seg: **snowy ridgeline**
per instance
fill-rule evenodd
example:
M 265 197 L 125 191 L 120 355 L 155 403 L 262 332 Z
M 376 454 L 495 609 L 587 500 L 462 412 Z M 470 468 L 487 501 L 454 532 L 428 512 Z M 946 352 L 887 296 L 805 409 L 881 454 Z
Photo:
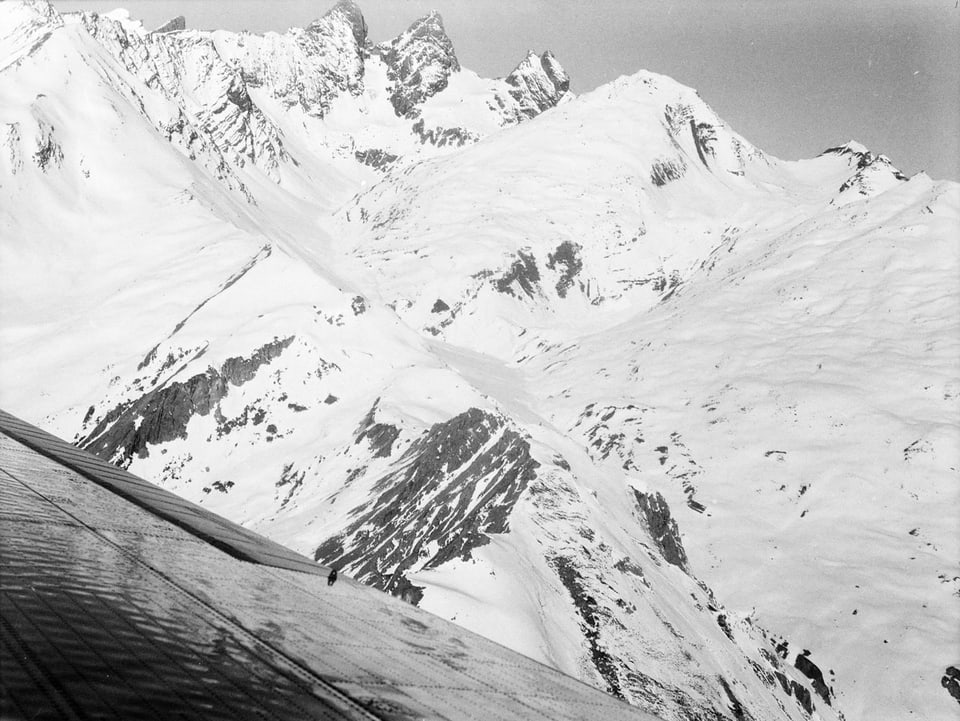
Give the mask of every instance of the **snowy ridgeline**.
M 810 160 L 781 162 L 734 133 L 692 89 L 644 71 L 575 99 L 557 58 L 532 52 L 506 78 L 484 79 L 461 67 L 438 14 L 427 14 L 394 40 L 373 43 L 359 7 L 343 1 L 307 28 L 263 35 L 191 30 L 188 17 L 151 32 L 125 13 L 60 15 L 44 2 L 0 4 L 0 346 L 3 407 L 282 543 L 670 719 L 945 718 L 956 713 L 956 682 L 944 673 L 959 660 L 957 499 L 960 306 L 957 281 L 959 186 L 900 174 L 889 159 L 851 141 Z

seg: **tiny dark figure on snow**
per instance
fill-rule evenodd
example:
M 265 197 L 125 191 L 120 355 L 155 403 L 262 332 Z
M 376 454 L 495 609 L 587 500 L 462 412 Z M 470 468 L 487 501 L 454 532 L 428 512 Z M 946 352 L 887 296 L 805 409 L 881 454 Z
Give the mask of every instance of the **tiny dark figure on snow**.
M 332 586 L 336 582 L 338 575 L 338 571 L 332 568 L 328 576 L 327 582 L 328 586 Z

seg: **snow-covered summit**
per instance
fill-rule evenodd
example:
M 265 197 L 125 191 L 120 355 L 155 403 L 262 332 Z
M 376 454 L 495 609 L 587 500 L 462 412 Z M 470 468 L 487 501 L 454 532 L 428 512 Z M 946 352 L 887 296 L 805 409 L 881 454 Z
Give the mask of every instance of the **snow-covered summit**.
M 570 80 L 567 74 L 551 52 L 547 50 L 539 56 L 532 50 L 505 79 L 507 83 L 515 88 L 510 94 L 519 103 L 519 112 L 526 117 L 532 117 L 573 97 L 569 92 Z
M 433 11 L 416 21 L 405 31 L 395 39 L 377 46 L 376 50 L 388 68 L 388 77 L 393 83 L 391 101 L 397 114 L 401 116 L 418 116 L 417 107 L 425 100 L 446 88 L 450 74 L 460 70 L 460 64 L 456 57 L 451 40 L 447 35 L 439 12 Z
M 337 34 L 340 27 L 344 25 L 350 29 L 357 47 L 364 47 L 367 42 L 367 25 L 360 8 L 353 0 L 340 0 L 323 16 L 306 27 L 308 31 L 323 34 Z

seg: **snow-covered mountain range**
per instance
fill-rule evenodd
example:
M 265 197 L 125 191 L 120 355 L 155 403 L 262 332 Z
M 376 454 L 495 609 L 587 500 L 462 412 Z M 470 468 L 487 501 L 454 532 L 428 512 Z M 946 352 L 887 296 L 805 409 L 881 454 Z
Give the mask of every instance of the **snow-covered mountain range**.
M 359 7 L 344 0 L 307 28 L 263 35 L 189 30 L 182 17 L 151 31 L 124 12 L 60 14 L 43 0 L 0 3 L 0 390 L 3 407 L 263 534 L 669 719 L 950 718 L 957 714 L 960 608 L 958 469 L 960 462 L 960 185 L 900 173 L 888 159 L 852 141 L 795 163 L 772 158 L 735 133 L 694 91 L 660 75 L 642 71 L 576 98 L 556 57 L 532 52 L 505 78 L 485 79 L 461 67 L 438 13 L 429 13 L 392 41 L 373 43 Z

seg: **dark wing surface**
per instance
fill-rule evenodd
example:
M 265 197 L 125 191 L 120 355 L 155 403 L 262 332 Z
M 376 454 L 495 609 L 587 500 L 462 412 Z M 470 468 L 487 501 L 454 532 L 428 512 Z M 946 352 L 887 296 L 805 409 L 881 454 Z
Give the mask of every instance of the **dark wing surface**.
M 148 718 L 235 719 L 527 720 L 654 719 L 595 689 L 397 599 L 343 577 L 328 586 L 329 569 L 219 517 L 0 411 L 0 714 L 1 718 L 129 719 Z

